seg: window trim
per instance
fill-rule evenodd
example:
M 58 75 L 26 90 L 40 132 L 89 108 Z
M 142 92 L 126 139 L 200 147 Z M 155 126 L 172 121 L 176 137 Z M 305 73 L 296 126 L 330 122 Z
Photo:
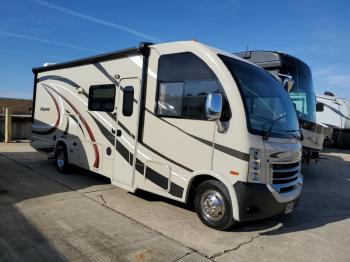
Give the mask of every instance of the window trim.
M 215 76 L 220 88 L 222 92 L 221 94 L 223 99 L 223 104 L 226 103 L 229 114 L 229 116 L 225 121 L 219 120 L 222 122 L 226 122 L 230 121 L 232 117 L 232 113 L 229 101 L 226 94 L 225 90 L 219 79 L 215 73 L 204 60 L 194 53 L 189 51 L 185 51 L 185 52 L 172 53 L 164 54 L 160 55 L 158 59 L 157 70 L 157 77 L 155 101 L 154 111 L 154 115 L 158 117 L 165 118 L 170 118 L 186 120 L 205 121 L 210 121 L 207 119 L 193 118 L 189 118 L 181 116 L 170 116 L 162 115 L 158 113 L 158 104 L 160 92 L 160 84 L 163 83 L 183 83 L 184 85 L 184 92 L 185 90 L 185 81 L 187 80 L 177 81 L 172 81 L 166 82 L 160 81 L 158 77 L 159 75 L 159 71 L 160 67 L 159 65 L 161 57 L 169 55 L 186 54 L 186 53 L 191 54 L 195 56 L 202 61 L 213 74 Z M 205 80 L 200 80 L 203 81 L 207 81 Z
M 92 85 L 89 87 L 88 102 L 88 109 L 89 111 L 102 112 L 113 112 L 115 109 L 116 90 L 116 85 L 114 84 L 101 84 L 97 85 Z M 112 85 L 114 89 L 113 100 L 113 109 L 111 111 L 107 110 L 95 110 L 90 107 L 90 100 L 91 102 L 94 98 L 93 97 L 93 90 L 103 86 L 106 87 L 112 87 Z

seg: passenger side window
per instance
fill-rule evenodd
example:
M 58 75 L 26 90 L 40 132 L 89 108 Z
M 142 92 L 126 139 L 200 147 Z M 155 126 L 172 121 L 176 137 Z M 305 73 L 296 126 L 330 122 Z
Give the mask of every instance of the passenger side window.
M 205 105 L 208 93 L 220 93 L 223 97 L 223 108 L 221 120 L 226 122 L 230 117 L 230 110 L 224 93 L 220 83 L 210 68 L 197 56 L 189 52 L 165 55 L 160 57 L 158 67 L 158 85 L 156 103 L 156 115 L 166 117 L 175 117 L 179 118 L 205 120 Z
M 114 110 L 115 100 L 115 95 L 116 89 L 114 84 L 106 84 L 104 85 L 94 85 L 90 86 L 89 92 L 88 109 L 91 111 L 98 111 L 111 112 Z

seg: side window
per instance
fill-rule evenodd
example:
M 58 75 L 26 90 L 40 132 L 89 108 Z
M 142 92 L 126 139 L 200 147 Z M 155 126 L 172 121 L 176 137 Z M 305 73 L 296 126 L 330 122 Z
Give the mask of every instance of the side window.
M 156 113 L 158 116 L 205 120 L 205 106 L 207 95 L 211 93 L 219 93 L 223 95 L 223 110 L 221 120 L 226 122 L 230 117 L 230 110 L 224 93 L 220 83 L 210 68 L 197 56 L 189 52 L 180 53 L 164 55 L 159 58 L 158 71 L 158 83 L 156 103 Z
M 104 85 L 94 85 L 90 86 L 89 93 L 88 105 L 88 109 L 91 111 L 100 111 L 111 112 L 114 110 L 115 100 L 115 94 L 116 90 L 115 85 L 111 84 L 106 84 Z

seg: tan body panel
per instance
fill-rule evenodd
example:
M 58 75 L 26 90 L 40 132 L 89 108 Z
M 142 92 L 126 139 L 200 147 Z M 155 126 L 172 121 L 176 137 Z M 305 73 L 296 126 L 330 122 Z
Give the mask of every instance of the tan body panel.
M 70 163 L 77 165 L 110 178 L 112 183 L 132 192 L 139 188 L 186 203 L 190 184 L 197 175 L 208 175 L 221 181 L 227 188 L 231 197 L 234 218 L 239 219 L 239 209 L 233 186 L 238 181 L 247 182 L 247 178 L 250 148 L 265 149 L 261 136 L 251 135 L 247 129 L 246 116 L 241 96 L 237 86 L 229 71 L 217 55 L 219 53 L 234 57 L 230 54 L 193 41 L 151 45 L 147 71 L 147 82 L 144 83 L 143 66 L 144 56 L 140 54 L 112 59 L 108 61 L 90 63 L 85 65 L 41 72 L 37 76 L 35 110 L 32 139 L 32 145 L 40 151 L 45 151 L 52 156 L 58 141 L 67 145 Z M 158 59 L 162 55 L 182 52 L 190 52 L 202 59 L 218 78 L 227 97 L 231 108 L 232 116 L 226 124 L 228 127 L 226 132 L 219 132 L 217 124 L 213 121 L 158 117 L 155 112 L 158 64 Z M 88 111 L 89 86 L 103 84 L 116 84 L 115 111 L 111 113 Z M 123 93 L 121 89 L 127 85 L 132 85 L 135 91 L 134 98 L 134 111 L 131 117 L 123 117 L 121 110 Z M 300 143 L 295 141 L 282 145 L 277 149 L 300 151 Z M 145 87 L 145 103 L 143 112 L 141 95 L 143 86 Z M 139 130 L 139 119 L 141 119 L 144 113 L 142 130 Z M 115 134 L 119 128 L 123 134 L 118 138 Z M 138 137 L 141 131 L 142 137 Z

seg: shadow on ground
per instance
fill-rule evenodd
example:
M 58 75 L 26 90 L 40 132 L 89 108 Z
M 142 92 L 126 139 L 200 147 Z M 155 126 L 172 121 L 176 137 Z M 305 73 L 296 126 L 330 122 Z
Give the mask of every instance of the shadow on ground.
M 67 258 L 58 252 L 54 245 L 37 230 L 35 225 L 39 221 L 31 221 L 27 219 L 34 213 L 40 212 L 41 217 L 45 218 L 45 209 L 37 208 L 46 201 L 49 203 L 77 197 L 77 192 L 73 191 L 71 187 L 60 181 L 65 178 L 73 181 L 74 190 L 81 190 L 90 186 L 109 183 L 109 179 L 103 177 L 90 172 L 86 172 L 76 168 L 73 173 L 62 176 L 58 180 L 58 174 L 51 174 L 46 171 L 48 166 L 52 173 L 52 169 L 53 161 L 48 161 L 46 157 L 39 159 L 37 164 L 41 166 L 40 175 L 24 163 L 38 158 L 38 153 L 9 153 L 0 153 L 0 261 L 67 261 Z M 72 193 L 64 196 L 62 195 L 66 192 Z M 74 183 L 74 180 L 79 180 L 79 183 Z M 50 233 L 50 227 L 46 230 Z M 26 212 L 26 216 L 22 215 Z
M 7 260 L 25 260 L 29 257 L 34 261 L 44 261 L 51 260 L 62 261 L 67 259 L 54 248 L 57 243 L 48 241 L 35 227 L 36 221 L 28 220 L 28 216 L 23 216 L 23 211 L 27 214 L 34 212 L 41 212 L 44 220 L 46 211 L 39 208 L 43 201 L 61 201 L 63 197 L 66 199 L 79 197 L 80 192 L 93 192 L 95 186 L 110 186 L 110 181 L 105 177 L 77 168 L 72 173 L 64 175 L 54 172 L 54 161 L 48 161 L 45 156 L 38 157 L 39 153 L 19 153 L 9 152 L 0 154 L 0 258 Z M 258 232 L 254 234 L 269 236 L 301 231 L 321 227 L 328 224 L 344 220 L 350 218 L 350 157 L 344 157 L 343 151 L 339 151 L 335 154 L 323 154 L 322 159 L 319 164 L 310 164 L 310 166 L 303 166 L 303 171 L 305 182 L 304 188 L 299 205 L 292 214 L 284 216 L 278 216 L 268 219 L 246 223 L 238 223 L 225 234 L 244 232 Z M 148 202 L 162 202 L 170 205 L 166 208 L 176 206 L 193 212 L 193 207 L 153 194 L 139 190 L 133 195 Z M 14 252 L 14 250 L 21 250 L 21 252 Z M 32 201 L 29 206 L 27 201 Z
M 327 224 L 350 218 L 350 160 L 345 160 L 341 157 L 327 154 L 323 154 L 320 162 L 303 165 L 302 170 L 304 177 L 304 188 L 298 205 L 292 214 L 284 215 L 280 215 L 270 218 L 258 221 L 238 223 L 228 230 L 232 232 L 240 232 L 263 231 L 262 235 L 273 235 L 301 231 L 321 227 Z M 135 195 L 145 200 L 155 202 L 163 202 L 194 212 L 193 205 L 185 204 L 141 190 L 138 190 Z M 327 153 L 338 153 L 342 154 L 350 152 L 350 150 L 346 151 L 337 149 L 332 151 L 327 149 Z

